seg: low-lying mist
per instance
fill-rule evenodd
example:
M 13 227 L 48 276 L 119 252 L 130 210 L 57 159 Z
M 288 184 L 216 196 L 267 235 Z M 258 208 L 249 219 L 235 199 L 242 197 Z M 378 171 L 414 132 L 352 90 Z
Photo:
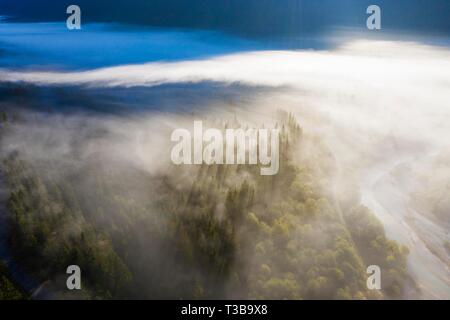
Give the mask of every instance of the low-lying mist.
M 449 229 L 450 205 L 445 199 L 450 183 L 450 173 L 447 167 L 450 148 L 450 50 L 411 42 L 367 41 L 352 41 L 332 51 L 268 51 L 229 55 L 210 59 L 168 63 L 155 63 L 115 67 L 79 72 L 24 72 L 0 70 L 1 85 L 16 86 L 30 86 L 39 91 L 70 87 L 75 93 L 122 90 L 124 94 L 157 90 L 164 85 L 181 84 L 189 86 L 212 82 L 203 89 L 220 93 L 231 88 L 242 93 L 239 97 L 225 101 L 218 99 L 205 100 L 198 109 L 195 105 L 195 95 L 184 101 L 182 97 L 171 97 L 166 112 L 144 109 L 153 102 L 137 99 L 141 112 L 125 114 L 91 113 L 83 109 L 83 103 L 72 113 L 28 111 L 21 106 L 17 121 L 10 124 L 2 137 L 1 152 L 3 158 L 19 151 L 20 158 L 44 176 L 53 176 L 71 185 L 75 193 L 81 194 L 91 212 L 101 215 L 99 224 L 108 220 L 108 213 L 97 209 L 104 198 L 94 196 L 98 182 L 94 177 L 99 172 L 111 178 L 107 193 L 112 197 L 120 197 L 150 212 L 162 210 L 156 204 L 163 189 L 178 190 L 182 194 L 189 183 L 194 184 L 198 173 L 174 171 L 170 160 L 170 133 L 176 128 L 191 128 L 194 120 L 209 119 L 218 125 L 235 117 L 247 125 L 273 124 L 277 110 L 282 109 L 293 114 L 304 131 L 306 141 L 293 157 L 292 162 L 301 166 L 307 153 L 311 153 L 309 160 L 324 155 L 313 146 L 317 140 L 328 152 L 327 161 L 333 161 L 333 170 L 320 176 L 328 182 L 320 186 L 327 193 L 335 193 L 339 201 L 363 202 L 382 223 L 388 237 L 409 248 L 408 269 L 420 290 L 420 298 L 450 298 L 450 238 Z M 172 252 L 170 258 L 159 258 L 166 255 L 166 243 L 159 238 L 148 235 L 148 229 L 142 228 L 134 233 L 136 244 L 153 253 L 142 260 L 130 253 L 123 259 L 140 261 L 132 268 L 144 269 L 151 259 L 164 261 L 159 265 L 152 262 L 151 272 L 160 268 L 172 268 L 173 273 L 183 273 L 176 266 L 177 254 Z M 174 289 L 168 283 L 159 283 L 148 295 L 160 290 L 162 296 L 170 296 Z M 308 291 L 307 297 L 330 296 L 327 291 Z M 205 286 L 197 290 L 198 297 L 214 280 L 199 279 Z M 148 276 L 140 285 L 155 285 L 156 277 Z M 227 296 L 243 296 L 242 292 L 231 294 L 229 286 L 223 286 Z M 296 234 L 289 233 L 290 240 L 296 239 Z M 254 293 L 254 297 L 265 297 L 262 293 Z M 185 109 L 186 104 L 193 107 L 189 112 Z M 271 269 L 263 263 L 264 272 Z M 113 101 L 118 97 L 107 95 Z M 301 289 L 290 287 L 292 292 Z M 218 204 L 217 212 L 223 211 Z M 70 224 L 63 227 L 73 229 Z

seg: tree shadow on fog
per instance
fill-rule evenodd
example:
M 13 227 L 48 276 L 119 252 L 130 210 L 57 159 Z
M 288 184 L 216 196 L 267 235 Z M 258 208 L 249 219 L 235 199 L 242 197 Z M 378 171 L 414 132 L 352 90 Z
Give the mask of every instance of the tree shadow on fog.
M 68 86 L 58 87 L 54 86 L 42 87 L 24 84 L 0 84 L 0 103 L 3 109 L 28 110 L 51 113 L 73 114 L 79 112 L 86 113 L 124 115 L 129 115 L 135 113 L 148 112 L 189 114 L 205 111 L 212 105 L 216 103 L 232 107 L 258 93 L 265 92 L 273 89 L 262 87 L 252 87 L 236 84 L 228 85 L 212 82 L 204 82 L 196 84 L 167 84 L 154 87 L 112 88 L 93 88 L 82 86 Z

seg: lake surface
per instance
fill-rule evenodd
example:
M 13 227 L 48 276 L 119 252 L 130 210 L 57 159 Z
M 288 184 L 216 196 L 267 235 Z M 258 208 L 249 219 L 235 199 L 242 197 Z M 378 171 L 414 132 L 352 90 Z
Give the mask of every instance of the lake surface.
M 135 64 L 159 61 L 176 61 L 205 58 L 238 52 L 270 49 L 269 45 L 253 40 L 240 38 L 213 31 L 189 30 L 151 28 L 127 26 L 115 24 L 86 24 L 82 26 L 82 30 L 67 30 L 65 23 L 12 23 L 0 22 L 0 67 L 5 68 L 52 69 L 88 69 L 126 64 Z

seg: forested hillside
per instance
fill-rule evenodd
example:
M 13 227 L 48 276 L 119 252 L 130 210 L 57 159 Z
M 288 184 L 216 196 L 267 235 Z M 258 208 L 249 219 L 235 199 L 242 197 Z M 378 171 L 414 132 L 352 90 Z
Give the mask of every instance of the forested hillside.
M 19 263 L 40 282 L 50 280 L 48 288 L 62 299 L 67 293 L 65 285 L 67 265 L 80 265 L 83 276 L 83 289 L 77 298 L 174 298 L 317 299 L 361 299 L 402 298 L 408 278 L 406 267 L 407 249 L 386 238 L 383 227 L 370 212 L 356 201 L 343 203 L 333 192 L 332 177 L 336 167 L 332 155 L 317 137 L 309 136 L 290 113 L 278 112 L 276 126 L 281 130 L 280 153 L 280 172 L 274 176 L 261 176 L 259 166 L 233 165 L 171 166 L 155 175 L 115 163 L 114 158 L 106 163 L 90 158 L 90 163 L 80 162 L 70 170 L 62 170 L 65 161 L 56 158 L 48 162 L 29 161 L 19 149 L 2 155 L 2 165 L 11 193 L 8 202 L 9 219 L 12 229 L 10 244 Z M 382 291 L 369 291 L 366 285 L 368 265 L 379 265 L 382 271 Z M 238 118 L 215 120 L 222 129 L 248 127 L 247 123 Z M 0 297 L 14 297 L 6 280 L 0 280 Z M 2 126 L 2 134 L 8 135 L 7 120 Z

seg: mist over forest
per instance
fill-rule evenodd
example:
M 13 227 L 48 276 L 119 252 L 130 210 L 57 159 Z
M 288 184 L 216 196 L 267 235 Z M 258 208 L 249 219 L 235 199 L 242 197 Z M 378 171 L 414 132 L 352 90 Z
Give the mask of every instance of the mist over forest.
M 426 6 L 420 1 L 381 1 L 389 36 L 366 37 L 358 31 L 365 23 L 365 1 L 308 1 L 177 1 L 79 2 L 87 23 L 76 37 L 64 28 L 66 1 L 51 5 L 45 1 L 1 1 L 0 14 L 11 17 L 0 25 L 0 299 L 398 299 L 450 299 L 450 218 L 449 121 L 450 51 L 448 45 L 447 1 L 436 1 Z M 171 160 L 173 130 L 183 128 L 192 131 L 195 120 L 223 133 L 228 129 L 278 129 L 280 169 L 273 177 L 260 175 L 261 165 L 175 165 Z M 82 268 L 83 290 L 66 290 L 66 269 L 70 264 Z M 381 271 L 381 288 L 373 291 L 367 284 L 369 266 L 378 266 Z M 268 42 L 263 35 L 304 40 L 295 48 L 283 42 Z M 309 39 L 295 27 L 301 23 L 305 30 L 324 32 Z M 418 11 L 427 12 L 419 22 L 416 18 Z M 323 10 L 328 5 L 337 10 Z

